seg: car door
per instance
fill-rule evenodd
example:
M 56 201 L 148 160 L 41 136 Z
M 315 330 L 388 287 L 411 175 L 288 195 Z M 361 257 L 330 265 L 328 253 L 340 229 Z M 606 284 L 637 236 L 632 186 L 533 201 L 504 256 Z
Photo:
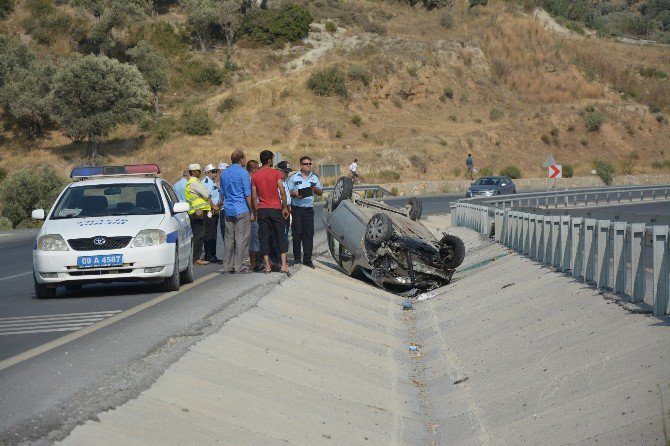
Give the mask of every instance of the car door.
M 169 211 L 178 228 L 178 236 L 177 241 L 179 249 L 179 261 L 180 265 L 184 265 L 188 263 L 191 250 L 191 232 L 190 221 L 186 213 L 174 213 L 172 209 L 175 203 L 179 202 L 179 200 L 171 186 L 163 180 L 162 187 L 168 202 Z

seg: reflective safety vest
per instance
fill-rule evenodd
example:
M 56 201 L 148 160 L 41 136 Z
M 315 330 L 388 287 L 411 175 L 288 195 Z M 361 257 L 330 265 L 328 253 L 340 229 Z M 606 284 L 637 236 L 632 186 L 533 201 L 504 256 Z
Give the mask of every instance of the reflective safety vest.
M 190 177 L 185 188 L 184 193 L 186 200 L 190 206 L 188 213 L 191 214 L 195 213 L 196 210 L 211 211 L 211 206 L 208 200 L 206 200 L 199 195 L 191 193 L 190 188 L 192 184 L 198 180 L 194 177 Z

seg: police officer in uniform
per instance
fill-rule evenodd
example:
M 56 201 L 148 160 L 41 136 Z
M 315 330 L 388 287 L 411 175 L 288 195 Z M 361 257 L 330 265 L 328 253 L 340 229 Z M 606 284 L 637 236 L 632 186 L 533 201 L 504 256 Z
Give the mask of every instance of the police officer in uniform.
M 219 219 L 219 215 L 222 202 L 220 190 L 216 183 L 219 176 L 219 169 L 212 164 L 208 164 L 205 168 L 205 177 L 201 183 L 210 191 L 210 198 L 212 205 L 211 216 L 205 222 L 204 233 L 205 231 L 204 252 L 204 260 L 217 264 L 221 264 L 224 262 L 216 256 L 217 234 Z
M 314 195 L 321 196 L 323 192 L 319 178 L 311 170 L 312 162 L 310 157 L 305 156 L 300 159 L 300 170 L 289 177 L 288 186 L 291 197 L 292 221 L 291 229 L 292 233 L 294 262 L 303 264 L 311 268 L 315 268 L 312 261 L 314 228 Z
M 204 228 L 208 219 L 208 215 L 212 208 L 209 190 L 198 180 L 202 173 L 200 164 L 195 163 L 188 166 L 190 176 L 186 185 L 184 192 L 185 197 L 190 206 L 189 215 L 193 236 L 193 254 L 194 264 L 201 265 L 206 265 L 210 263 L 200 258 L 203 248 L 205 235 Z

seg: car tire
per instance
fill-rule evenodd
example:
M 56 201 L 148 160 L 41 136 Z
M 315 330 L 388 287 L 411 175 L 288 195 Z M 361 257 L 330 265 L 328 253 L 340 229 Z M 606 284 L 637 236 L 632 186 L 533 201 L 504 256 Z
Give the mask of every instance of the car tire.
M 180 284 L 189 284 L 194 281 L 193 262 L 193 251 L 194 250 L 190 249 L 189 259 L 187 268 L 184 271 L 180 272 Z
M 449 269 L 455 269 L 463 263 L 465 256 L 465 246 L 463 241 L 459 237 L 447 234 L 440 240 L 440 244 L 446 247 L 450 247 L 453 254 L 451 257 L 446 259 L 444 263 L 445 267 Z
M 162 287 L 164 291 L 178 291 L 180 287 L 180 274 L 178 266 L 178 253 L 175 249 L 175 261 L 172 275 L 164 280 Z
M 351 178 L 347 177 L 342 177 L 338 179 L 333 192 L 332 203 L 332 210 L 335 210 L 340 203 L 345 200 L 352 198 L 353 192 L 353 182 Z
M 376 213 L 369 221 L 366 227 L 365 238 L 366 242 L 374 247 L 378 247 L 383 243 L 391 239 L 394 232 L 391 218 L 387 214 L 381 213 Z
M 420 219 L 422 215 L 422 200 L 415 197 L 411 197 L 407 203 L 408 208 L 409 206 L 409 211 L 408 216 L 411 220 L 415 221 Z
M 55 298 L 57 291 L 57 287 L 49 287 L 45 284 L 38 283 L 34 276 L 34 289 L 37 299 L 44 299 Z

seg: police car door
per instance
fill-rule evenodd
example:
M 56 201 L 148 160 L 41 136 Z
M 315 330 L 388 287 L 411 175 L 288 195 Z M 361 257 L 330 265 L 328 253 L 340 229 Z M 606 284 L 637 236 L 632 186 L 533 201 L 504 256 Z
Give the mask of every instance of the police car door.
M 187 213 L 174 213 L 172 210 L 175 203 L 179 202 L 179 200 L 171 186 L 163 180 L 162 185 L 165 194 L 167 198 L 172 218 L 176 223 L 178 228 L 178 234 L 177 241 L 179 248 L 179 261 L 180 265 L 185 265 L 188 263 L 191 252 L 191 232 L 190 221 Z

